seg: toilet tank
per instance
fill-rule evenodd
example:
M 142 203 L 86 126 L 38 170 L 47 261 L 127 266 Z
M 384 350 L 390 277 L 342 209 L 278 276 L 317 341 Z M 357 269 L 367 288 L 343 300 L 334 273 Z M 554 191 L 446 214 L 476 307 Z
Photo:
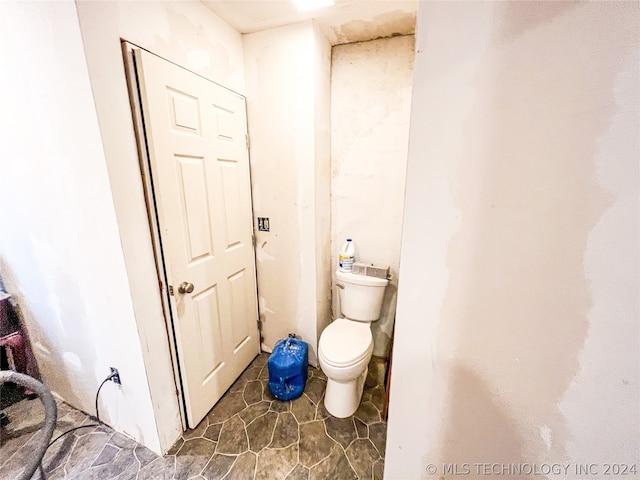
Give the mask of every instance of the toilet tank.
M 379 320 L 385 289 L 389 280 L 373 277 L 342 272 L 338 270 L 336 273 L 338 287 L 340 298 L 340 309 L 343 316 L 348 319 L 369 322 Z

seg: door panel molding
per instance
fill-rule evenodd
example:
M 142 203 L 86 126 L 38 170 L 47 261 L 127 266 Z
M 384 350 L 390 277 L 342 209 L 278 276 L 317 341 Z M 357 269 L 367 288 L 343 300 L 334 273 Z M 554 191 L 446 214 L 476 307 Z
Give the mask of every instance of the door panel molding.
M 172 351 L 175 355 L 178 375 L 181 381 L 182 400 L 189 426 L 194 428 L 259 352 L 259 341 L 255 257 L 252 241 L 253 229 L 248 151 L 246 145 L 246 105 L 244 97 L 144 50 L 132 48 L 143 122 L 145 151 L 148 163 L 145 168 L 150 217 L 158 222 L 153 228 L 160 276 L 172 287 L 173 295 L 167 290 L 168 322 L 173 333 Z M 195 286 L 192 293 L 177 293 L 180 282 L 189 282 Z

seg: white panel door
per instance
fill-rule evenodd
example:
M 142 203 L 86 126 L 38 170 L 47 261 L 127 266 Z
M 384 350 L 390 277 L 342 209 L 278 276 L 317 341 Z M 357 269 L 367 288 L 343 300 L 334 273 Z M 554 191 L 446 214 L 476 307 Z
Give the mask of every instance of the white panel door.
M 135 50 L 135 60 L 166 275 L 174 293 L 170 298 L 178 359 L 189 427 L 194 428 L 259 352 L 259 341 L 250 185 L 248 152 L 246 138 L 246 109 L 243 97 L 206 79 L 143 50 Z

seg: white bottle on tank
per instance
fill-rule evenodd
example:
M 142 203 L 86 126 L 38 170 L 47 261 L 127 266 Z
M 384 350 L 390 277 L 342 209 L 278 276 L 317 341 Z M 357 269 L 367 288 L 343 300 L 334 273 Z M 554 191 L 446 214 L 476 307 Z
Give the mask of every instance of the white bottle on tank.
M 339 270 L 343 272 L 351 273 L 352 271 L 353 264 L 355 261 L 355 246 L 351 238 L 347 238 L 340 251 L 339 256 Z

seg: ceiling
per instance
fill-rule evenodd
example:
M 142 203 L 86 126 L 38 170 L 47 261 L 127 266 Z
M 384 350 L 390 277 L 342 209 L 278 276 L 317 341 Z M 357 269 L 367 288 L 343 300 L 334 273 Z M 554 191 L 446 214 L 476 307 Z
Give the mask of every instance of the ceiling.
M 250 33 L 266 29 L 295 23 L 311 19 L 315 19 L 332 44 L 350 43 L 384 37 L 414 33 L 417 4 L 417 0 L 335 0 L 335 5 L 305 12 L 299 12 L 291 0 L 201 0 L 202 3 L 241 33 Z

